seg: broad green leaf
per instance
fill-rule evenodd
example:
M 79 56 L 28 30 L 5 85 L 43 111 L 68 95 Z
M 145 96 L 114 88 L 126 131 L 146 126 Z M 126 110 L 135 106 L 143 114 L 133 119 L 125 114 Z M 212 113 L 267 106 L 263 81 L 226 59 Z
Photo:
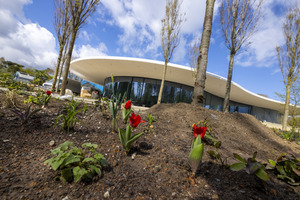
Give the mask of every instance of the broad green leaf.
M 244 163 L 235 163 L 231 165 L 230 164 L 230 169 L 233 171 L 239 171 L 246 167 L 246 164 Z
M 124 129 L 120 129 L 119 127 L 119 137 L 122 145 L 124 149 L 125 147 L 126 142 L 125 139 L 125 135 L 126 133 Z
M 288 179 L 291 183 L 295 183 L 295 180 L 292 178 L 286 175 L 277 175 L 277 177 L 284 180 L 284 179 Z
M 108 166 L 108 164 L 106 158 L 100 153 L 96 154 L 95 153 L 94 158 L 96 158 L 99 162 L 100 160 L 101 165 L 104 166 Z
M 194 146 L 194 147 L 191 151 L 189 157 L 189 162 L 193 172 L 195 173 L 199 165 L 202 160 L 204 148 L 204 144 L 202 143 L 196 146 Z
M 131 138 L 131 134 L 132 130 L 129 123 L 128 123 L 126 127 L 125 143 L 129 141 Z
M 245 164 L 247 163 L 246 160 L 245 160 L 240 156 L 238 154 L 234 153 L 234 157 L 240 161 Z
M 80 161 L 81 160 L 81 156 L 71 154 L 67 157 L 66 157 L 63 163 L 63 167 L 73 163 L 76 163 Z
M 261 179 L 265 181 L 269 181 L 270 180 L 266 172 L 261 168 L 255 172 L 255 175 Z
M 130 145 L 135 141 L 141 136 L 145 133 L 144 132 L 140 132 L 142 133 L 136 134 L 135 135 L 131 137 L 129 141 L 127 141 L 126 146 L 129 145 Z
M 275 167 L 276 166 L 276 162 L 270 159 L 268 159 L 269 163 L 273 166 Z
M 96 149 L 98 148 L 98 145 L 97 144 L 85 143 L 81 145 L 83 146 L 81 147 L 86 147 Z
M 82 168 L 81 169 L 78 165 L 77 167 L 73 168 L 74 179 L 76 183 L 77 182 L 86 174 L 87 174 L 87 173 L 86 169 Z
M 64 143 L 60 145 L 62 151 L 66 151 L 70 145 L 70 147 L 73 147 L 73 142 L 68 141 L 64 142 Z
M 73 173 L 71 168 L 65 168 L 67 169 L 63 169 L 61 172 L 61 178 L 62 180 L 70 183 L 71 181 L 72 183 L 73 177 Z
M 257 162 L 250 162 L 251 159 L 249 159 L 247 164 L 246 167 L 246 172 L 250 174 L 253 174 L 254 173 L 263 167 L 263 165 Z
M 89 168 L 94 172 L 92 173 L 97 173 L 100 177 L 101 175 L 101 169 L 93 165 L 90 165 Z
M 97 163 L 97 160 L 93 159 L 95 158 L 89 157 L 87 158 L 86 158 L 81 162 L 85 163 L 88 162 Z
M 276 168 L 278 172 L 282 175 L 286 175 L 286 173 L 283 166 L 279 165 L 277 165 Z

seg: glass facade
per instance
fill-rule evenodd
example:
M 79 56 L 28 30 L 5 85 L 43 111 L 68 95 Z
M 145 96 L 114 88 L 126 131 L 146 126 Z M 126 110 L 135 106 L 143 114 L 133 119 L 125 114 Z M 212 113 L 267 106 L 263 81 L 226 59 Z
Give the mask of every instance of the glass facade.
M 106 78 L 104 86 L 104 95 L 110 97 L 112 94 L 112 90 L 114 89 L 114 91 L 117 96 L 122 95 L 126 92 L 126 98 L 132 100 L 134 105 L 141 106 L 150 107 L 155 104 L 156 104 L 160 87 L 161 81 L 159 80 L 146 78 L 136 77 L 114 77 L 114 88 L 112 87 L 112 83 L 111 78 Z M 163 93 L 162 98 L 162 103 L 178 103 L 180 102 L 191 103 L 193 94 L 193 87 L 188 86 L 172 82 L 165 81 Z M 205 92 L 204 97 L 204 107 L 214 110 L 222 110 L 223 98 L 214 95 L 207 92 Z M 246 113 L 251 114 L 252 110 L 252 106 L 246 105 L 231 101 L 230 104 L 230 112 L 235 112 Z

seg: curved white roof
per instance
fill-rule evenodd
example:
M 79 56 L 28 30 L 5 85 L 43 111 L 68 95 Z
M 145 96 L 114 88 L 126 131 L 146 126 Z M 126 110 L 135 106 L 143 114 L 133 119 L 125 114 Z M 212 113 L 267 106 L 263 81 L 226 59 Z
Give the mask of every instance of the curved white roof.
M 121 57 L 114 57 L 106 56 L 104 57 L 93 57 L 77 59 L 71 62 L 70 70 L 77 76 L 81 78 L 100 85 L 104 85 L 104 80 L 112 74 L 115 76 L 124 76 L 141 77 L 157 79 L 161 80 L 164 64 L 164 62 L 137 58 Z M 283 111 L 284 102 L 282 102 L 258 95 L 245 89 L 236 83 L 232 82 L 230 98 L 231 100 L 245 104 L 276 110 L 282 113 Z M 168 81 L 179 83 L 193 87 L 194 83 L 193 70 L 189 67 L 169 63 L 168 65 L 166 79 Z M 220 97 L 224 98 L 226 83 L 226 78 L 207 72 L 205 87 L 205 91 Z

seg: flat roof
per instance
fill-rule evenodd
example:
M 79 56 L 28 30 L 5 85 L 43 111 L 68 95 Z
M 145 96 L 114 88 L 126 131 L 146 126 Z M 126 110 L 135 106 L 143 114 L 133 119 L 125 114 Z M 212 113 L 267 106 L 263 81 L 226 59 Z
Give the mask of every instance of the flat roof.
M 71 64 L 70 69 L 72 73 L 81 78 L 100 85 L 104 85 L 104 80 L 112 75 L 115 76 L 121 76 L 138 77 L 151 78 L 161 80 L 164 66 L 164 62 L 145 59 L 126 57 L 121 57 L 106 56 L 102 57 L 96 57 L 80 58 L 72 61 Z M 275 110 L 283 114 L 284 106 L 284 102 L 279 101 L 262 96 L 249 91 L 232 81 L 230 96 L 230 100 L 241 103 L 264 108 Z M 168 81 L 179 83 L 194 87 L 194 82 L 193 71 L 190 67 L 169 63 L 168 64 L 166 79 Z M 205 91 L 220 97 L 224 98 L 227 79 L 207 71 L 205 86 Z

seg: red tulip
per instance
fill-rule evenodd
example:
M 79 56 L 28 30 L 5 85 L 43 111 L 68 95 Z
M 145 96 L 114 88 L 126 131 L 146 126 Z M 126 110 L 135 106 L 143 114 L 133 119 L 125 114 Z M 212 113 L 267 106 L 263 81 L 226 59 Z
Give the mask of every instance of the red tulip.
M 130 125 L 134 128 L 136 128 L 139 124 L 140 123 L 144 122 L 146 121 L 141 121 L 141 119 L 140 115 L 135 116 L 135 115 L 133 112 L 132 115 L 130 117 Z
M 125 109 L 127 110 L 131 108 L 132 101 L 127 101 L 125 105 Z
M 203 140 L 204 137 L 207 129 L 207 127 L 197 127 L 195 123 L 194 126 L 194 134 L 195 140 L 199 134 L 201 136 L 201 140 Z
M 46 91 L 46 93 L 49 97 L 50 96 L 52 92 L 50 91 Z

